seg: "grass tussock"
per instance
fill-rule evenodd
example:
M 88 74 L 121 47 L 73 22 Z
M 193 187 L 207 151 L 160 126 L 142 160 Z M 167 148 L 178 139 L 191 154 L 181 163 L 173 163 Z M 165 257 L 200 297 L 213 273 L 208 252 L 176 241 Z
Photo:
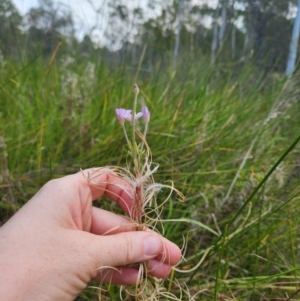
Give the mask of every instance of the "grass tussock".
M 237 75 L 221 65 L 213 67 L 204 62 L 198 64 L 186 62 L 175 74 L 158 66 L 151 71 L 141 70 L 138 80 L 141 90 L 137 99 L 138 104 L 146 104 L 151 112 L 151 124 L 147 133 L 147 142 L 151 147 L 153 159 L 159 166 L 154 181 L 152 176 L 156 167 L 149 152 L 141 177 L 144 186 L 147 217 L 141 214 L 138 223 L 160 231 L 169 239 L 181 246 L 185 246 L 184 258 L 171 277 L 162 284 L 144 276 L 140 289 L 142 301 L 150 298 L 149 289 L 160 294 L 160 299 L 155 293 L 152 300 L 257 300 L 297 299 L 299 272 L 299 224 L 300 218 L 299 177 L 300 171 L 299 126 L 299 85 L 297 76 L 289 79 L 256 74 L 251 66 L 242 67 Z M 128 170 L 128 152 L 126 141 L 114 114 L 116 107 L 129 107 L 133 104 L 131 87 L 135 70 L 122 66 L 112 71 L 101 61 L 88 63 L 55 59 L 50 66 L 38 59 L 24 67 L 15 62 L 6 62 L 5 67 L 0 66 L 0 214 L 2 223 L 30 198 L 46 180 L 93 166 L 117 166 L 111 171 L 121 174 L 135 185 L 139 185 L 136 174 Z M 122 288 L 121 292 L 113 285 L 103 286 L 102 300 L 134 299 L 135 288 Z M 88 288 L 77 300 L 97 300 L 98 291 Z M 118 212 L 118 208 L 110 202 L 101 201 L 98 206 Z M 186 197 L 184 202 L 179 202 L 173 187 L 182 192 Z M 156 183 L 169 184 L 168 190 Z

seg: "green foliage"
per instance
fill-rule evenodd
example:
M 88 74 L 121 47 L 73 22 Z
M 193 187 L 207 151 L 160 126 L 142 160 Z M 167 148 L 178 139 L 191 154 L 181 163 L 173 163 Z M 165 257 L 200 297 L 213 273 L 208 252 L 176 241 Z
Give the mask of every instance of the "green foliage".
M 50 1 L 46 0 L 43 10 L 31 11 L 35 17 L 28 32 L 24 36 L 19 30 L 21 19 L 9 1 L 0 2 L 0 19 L 5 29 L 14 28 L 10 36 L 0 28 L 1 50 L 4 55 L 0 62 L 0 223 L 4 222 L 20 207 L 48 180 L 92 166 L 116 165 L 122 167 L 126 165 L 127 148 L 122 132 L 114 114 L 116 107 L 132 107 L 132 83 L 136 78 L 140 88 L 139 105 L 145 103 L 152 113 L 147 140 L 152 151 L 153 161 L 160 165 L 154 180 L 164 183 L 170 179 L 187 198 L 182 204 L 172 197 L 161 217 L 168 220 L 164 225 L 166 237 L 181 246 L 187 241 L 185 259 L 178 268 L 182 270 L 195 269 L 188 273 L 174 273 L 180 282 L 185 282 L 194 300 L 250 300 L 286 298 L 298 289 L 299 269 L 299 178 L 300 150 L 297 141 L 299 137 L 299 78 L 293 77 L 288 79 L 275 72 L 282 70 L 286 59 L 286 50 L 291 24 L 285 17 L 286 5 L 279 1 L 261 1 L 260 19 L 256 27 L 262 38 L 252 57 L 243 49 L 245 34 L 236 30 L 236 52 L 233 56 L 229 37 L 235 28 L 233 24 L 228 25 L 228 35 L 214 62 L 210 63 L 210 47 L 213 34 L 212 29 L 192 22 L 196 30 L 192 32 L 187 24 L 183 24 L 180 51 L 176 73 L 172 67 L 172 52 L 175 39 L 176 3 L 170 0 L 160 15 L 143 23 L 139 22 L 139 31 L 135 44 L 125 43 L 119 52 L 96 48 L 87 34 L 81 43 L 71 36 L 63 36 L 60 31 L 64 27 L 63 16 L 53 15 L 52 30 L 48 31 L 40 24 L 46 24 L 47 11 L 55 11 Z M 131 13 L 118 2 L 115 6 L 115 18 L 121 17 L 125 30 Z M 191 21 L 206 14 L 213 14 L 214 10 L 204 7 L 191 9 Z M 96 290 L 87 289 L 77 300 L 97 300 Z M 116 300 L 120 297 L 113 285 L 107 292 L 108 299 Z M 100 203 L 103 208 L 119 212 L 116 205 L 105 200 Z M 166 283 L 173 293 L 179 293 L 178 287 L 171 281 Z M 142 12 L 135 10 L 136 19 L 142 19 Z M 168 192 L 162 190 L 161 203 Z M 238 10 L 236 17 L 247 12 Z
M 0 0 L 0 25 L 1 23 L 0 30 L 0 51 L 5 55 L 19 56 L 20 52 L 19 49 L 19 45 L 21 34 L 19 26 L 21 25 L 22 19 L 14 6 L 10 0 Z
M 299 163 L 299 146 L 294 147 L 249 202 L 247 200 L 275 163 L 299 134 L 298 104 L 296 100 L 299 92 L 295 81 L 271 77 L 263 78 L 252 65 L 241 67 L 238 78 L 228 70 L 227 65 L 211 66 L 204 60 L 196 63 L 192 61 L 181 62 L 175 75 L 157 65 L 150 77 L 141 71 L 138 81 L 141 92 L 139 101 L 147 104 L 151 113 L 151 118 L 148 141 L 153 153 L 153 160 L 161 165 L 154 179 L 158 182 L 173 180 L 176 187 L 186 195 L 186 201 L 182 203 L 172 199 L 161 217 L 172 220 L 165 224 L 165 235 L 179 245 L 183 244 L 183 234 L 187 239 L 185 259 L 178 269 L 189 269 L 202 260 L 200 266 L 192 272 L 185 274 L 175 273 L 180 282 L 186 282 L 191 294 L 197 294 L 207 300 L 216 300 L 220 297 L 256 300 L 262 293 L 266 298 L 283 297 L 297 289 L 300 263 L 298 259 L 299 190 L 298 185 Z M 102 60 L 91 62 L 68 57 L 57 58 L 49 65 L 41 57 L 28 63 L 24 69 L 18 62 L 4 61 L 0 73 L 0 109 L 1 205 L 0 210 L 2 223 L 21 206 L 48 180 L 86 167 L 112 165 L 125 166 L 127 151 L 122 131 L 114 115 L 115 106 L 131 107 L 132 85 L 135 71 L 125 65 L 111 69 Z M 87 289 L 78 300 L 97 300 L 91 289 Z M 113 204 L 104 201 L 100 206 L 113 210 L 118 210 Z M 237 172 L 237 178 L 232 190 L 226 198 L 230 186 Z M 109 293 L 116 300 L 117 293 L 112 286 Z M 169 284 L 174 294 L 178 289 L 174 283 Z M 246 157 L 245 165 L 240 169 L 242 161 Z M 253 143 L 253 147 L 247 157 L 247 152 Z

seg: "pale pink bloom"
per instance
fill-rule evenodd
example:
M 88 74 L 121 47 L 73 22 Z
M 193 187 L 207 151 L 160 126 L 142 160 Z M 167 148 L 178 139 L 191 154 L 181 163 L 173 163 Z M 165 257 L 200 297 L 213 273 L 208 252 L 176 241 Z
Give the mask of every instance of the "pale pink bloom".
M 132 110 L 129 110 L 121 108 L 117 108 L 116 110 L 116 114 L 117 118 L 121 124 L 124 124 L 125 120 L 131 121 L 132 119 L 132 113 L 131 115 Z
M 124 124 L 125 120 L 130 121 L 131 123 L 132 119 L 132 110 L 122 109 L 124 108 L 119 108 L 117 109 L 116 110 L 116 115 L 118 119 L 121 124 Z M 136 120 L 143 116 L 143 113 L 141 112 L 135 114 L 135 120 Z
M 150 119 L 150 113 L 147 107 L 145 106 L 143 106 L 142 111 L 142 113 L 145 123 L 148 123 Z

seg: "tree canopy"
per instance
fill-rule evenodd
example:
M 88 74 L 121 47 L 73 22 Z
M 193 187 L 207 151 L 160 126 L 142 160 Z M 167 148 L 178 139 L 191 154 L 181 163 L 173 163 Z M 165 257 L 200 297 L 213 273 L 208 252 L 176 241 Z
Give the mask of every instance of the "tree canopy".
M 230 60 L 243 61 L 254 60 L 258 67 L 268 71 L 284 72 L 288 57 L 294 19 L 293 15 L 297 9 L 296 1 L 264 0 L 219 0 L 216 7 L 209 6 L 207 1 L 197 5 L 187 0 L 149 1 L 147 8 L 139 6 L 129 6 L 122 0 L 107 2 L 108 17 L 104 17 L 102 7 L 98 8 L 94 7 L 96 23 L 91 25 L 90 31 L 85 33 L 83 40 L 78 41 L 74 17 L 69 8 L 52 0 L 40 0 L 38 7 L 31 8 L 25 16 L 20 15 L 11 0 L 0 0 L 0 49 L 4 56 L 8 56 L 14 59 L 21 59 L 22 56 L 33 57 L 41 53 L 49 56 L 60 40 L 64 41 L 60 54 L 64 51 L 70 51 L 79 55 L 103 51 L 117 63 L 128 58 L 133 63 L 137 63 L 139 54 L 147 44 L 144 63 L 149 67 L 159 61 L 170 60 L 183 60 L 186 55 L 193 57 L 206 56 L 215 61 L 226 61 Z M 93 31 L 97 29 L 100 18 L 106 18 L 106 30 L 101 45 L 93 37 Z

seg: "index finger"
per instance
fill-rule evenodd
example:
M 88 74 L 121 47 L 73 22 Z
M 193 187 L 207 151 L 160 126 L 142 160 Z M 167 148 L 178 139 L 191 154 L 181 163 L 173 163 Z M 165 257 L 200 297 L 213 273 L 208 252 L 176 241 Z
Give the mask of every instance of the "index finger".
M 133 189 L 132 185 L 113 172 L 113 170 L 109 168 L 94 168 L 88 169 L 82 171 L 84 177 L 88 182 L 90 189 L 92 200 L 95 200 L 104 195 L 116 202 L 126 213 L 131 213 L 132 209 Z

